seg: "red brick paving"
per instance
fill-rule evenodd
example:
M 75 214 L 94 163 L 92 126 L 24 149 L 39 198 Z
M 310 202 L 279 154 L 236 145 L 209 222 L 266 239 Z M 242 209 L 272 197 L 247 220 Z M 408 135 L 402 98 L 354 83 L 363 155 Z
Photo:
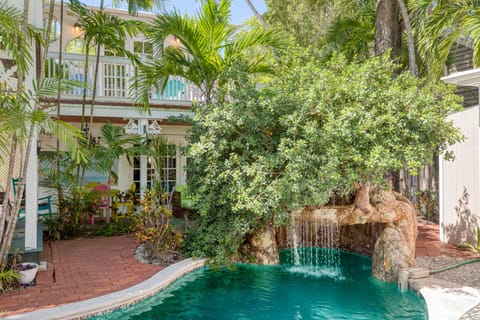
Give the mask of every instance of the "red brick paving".
M 478 258 L 479 255 L 467 250 L 462 249 L 453 244 L 441 243 L 439 239 L 439 226 L 436 224 L 432 224 L 418 223 L 418 234 L 416 244 L 416 256 L 428 256 L 432 257 L 439 256 L 444 256 L 468 259 L 474 258 Z
M 147 279 L 161 269 L 161 267 L 139 263 L 134 257 L 134 250 L 137 244 L 132 236 L 120 236 L 118 237 L 83 239 L 48 242 L 44 243 L 44 251 L 41 256 L 41 261 L 48 261 L 48 271 L 38 273 L 35 286 L 10 292 L 5 295 L 0 295 L 0 317 L 13 314 L 26 312 L 41 308 L 47 308 L 100 296 L 126 288 Z M 469 251 L 461 250 L 453 245 L 440 243 L 438 225 L 430 224 L 418 224 L 419 232 L 416 245 L 417 256 L 444 256 L 466 258 L 479 257 Z
M 146 280 L 161 269 L 161 267 L 139 263 L 134 257 L 134 251 L 137 244 L 132 236 L 111 237 L 45 242 L 41 260 L 47 262 L 47 271 L 38 273 L 35 286 L 9 292 L 5 295 L 0 295 L 0 317 L 13 314 L 26 312 L 41 308 L 47 308 L 91 298 L 121 290 Z

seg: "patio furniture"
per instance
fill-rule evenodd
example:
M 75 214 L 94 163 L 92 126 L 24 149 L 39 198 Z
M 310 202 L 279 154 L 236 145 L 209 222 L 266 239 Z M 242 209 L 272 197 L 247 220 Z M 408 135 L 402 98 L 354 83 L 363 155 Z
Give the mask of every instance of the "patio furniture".
M 52 214 L 52 210 L 51 206 L 52 200 L 51 201 L 52 196 L 50 194 L 49 196 L 45 196 L 41 197 L 38 198 L 38 216 L 40 217 L 47 216 L 47 214 L 50 218 Z M 26 215 L 25 208 L 25 188 L 23 194 L 22 198 L 21 207 L 19 211 L 19 215 L 18 219 L 20 220 L 25 219 Z M 18 185 L 19 184 L 21 179 L 19 178 L 13 178 L 12 181 L 14 196 L 16 196 Z
M 109 186 L 105 184 L 98 184 L 91 190 L 97 194 L 97 205 L 100 210 L 105 217 L 106 217 L 106 221 L 109 222 L 110 218 L 110 211 Z M 93 226 L 94 222 L 94 215 L 92 215 L 91 219 L 91 223 Z

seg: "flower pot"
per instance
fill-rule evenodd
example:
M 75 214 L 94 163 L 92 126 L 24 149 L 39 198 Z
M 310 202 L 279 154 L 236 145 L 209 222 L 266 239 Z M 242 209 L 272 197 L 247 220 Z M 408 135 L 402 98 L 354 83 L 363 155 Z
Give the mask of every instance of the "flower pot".
M 20 284 L 25 285 L 30 284 L 34 280 L 38 270 L 39 266 L 38 264 L 29 262 L 24 262 L 26 263 L 21 263 L 14 266 L 13 265 L 13 269 L 18 271 L 21 275 L 19 282 Z

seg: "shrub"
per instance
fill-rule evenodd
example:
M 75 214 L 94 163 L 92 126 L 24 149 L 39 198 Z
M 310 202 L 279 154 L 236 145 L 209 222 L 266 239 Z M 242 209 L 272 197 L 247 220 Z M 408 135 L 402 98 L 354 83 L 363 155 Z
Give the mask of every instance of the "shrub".
M 156 196 L 155 190 L 145 190 L 144 199 L 140 201 L 142 209 L 139 215 L 134 216 L 136 224 L 135 229 L 135 235 L 138 240 L 145 243 L 145 248 L 147 253 L 151 259 L 159 259 L 161 264 L 169 264 L 172 260 L 176 260 L 178 256 L 177 250 L 181 247 L 183 240 L 182 234 L 171 225 L 170 220 L 172 213 L 166 206 L 162 204 L 162 199 Z

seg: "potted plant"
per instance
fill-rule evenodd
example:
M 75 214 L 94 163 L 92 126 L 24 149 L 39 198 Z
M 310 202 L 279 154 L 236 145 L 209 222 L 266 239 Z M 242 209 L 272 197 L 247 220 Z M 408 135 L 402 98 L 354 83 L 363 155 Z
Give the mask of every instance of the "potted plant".
M 17 259 L 21 261 L 21 256 L 16 253 L 14 253 L 12 263 L 12 269 L 19 272 L 20 276 L 19 280 L 18 280 L 21 285 L 27 285 L 31 283 L 32 283 L 35 278 L 38 271 L 39 266 L 37 263 L 31 262 L 21 262 L 17 263 Z
M 37 263 L 29 262 L 25 262 L 14 265 L 12 268 L 20 273 L 21 277 L 20 275 L 19 283 L 23 285 L 27 285 L 31 283 L 32 283 L 36 276 L 39 266 Z

